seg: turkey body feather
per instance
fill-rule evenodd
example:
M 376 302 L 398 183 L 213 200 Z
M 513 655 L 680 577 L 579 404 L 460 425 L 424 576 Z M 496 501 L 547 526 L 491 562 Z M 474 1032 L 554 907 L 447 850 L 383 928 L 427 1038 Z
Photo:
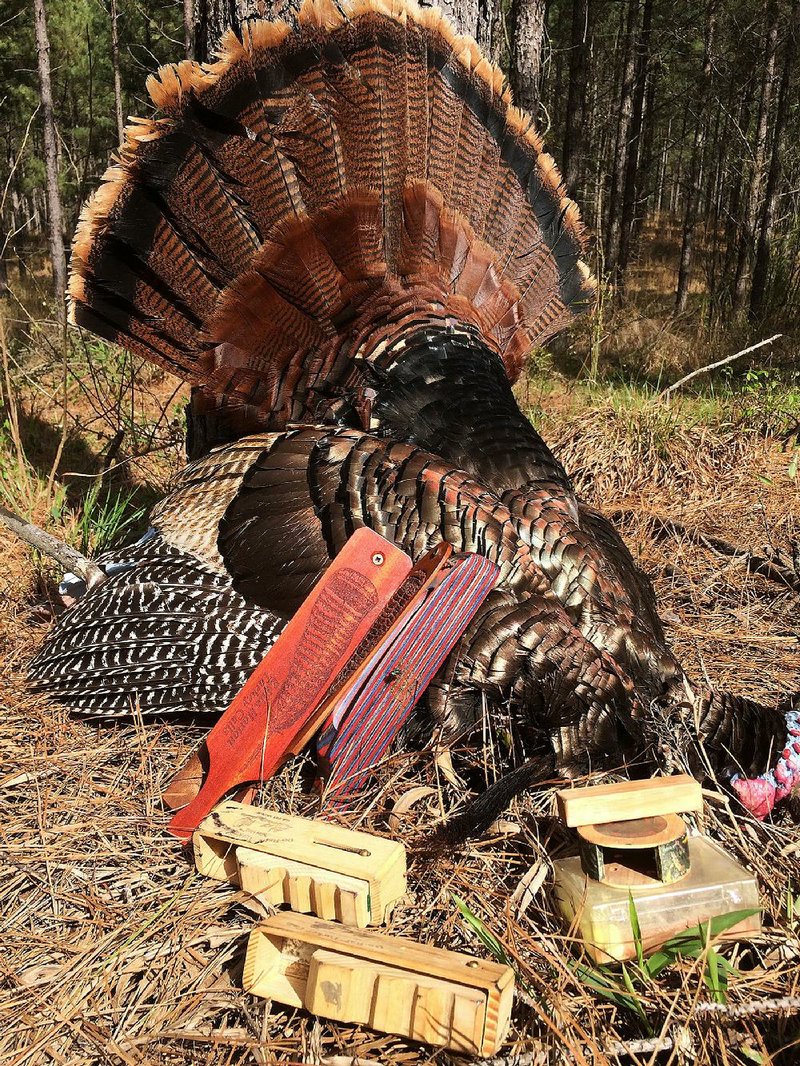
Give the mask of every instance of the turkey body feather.
M 217 64 L 165 67 L 148 84 L 161 117 L 135 120 L 99 191 L 84 210 L 74 243 L 70 291 L 73 320 L 190 380 L 234 440 L 192 463 L 152 514 L 153 537 L 113 556 L 128 565 L 64 616 L 30 667 L 35 683 L 84 714 L 156 713 L 223 709 L 353 530 L 367 525 L 417 557 L 441 540 L 495 560 L 501 577 L 429 693 L 430 709 L 447 737 L 467 730 L 483 704 L 511 706 L 521 732 L 549 745 L 564 773 L 656 755 L 660 736 L 703 737 L 717 765 L 759 772 L 785 735 L 784 714 L 721 695 L 698 701 L 665 641 L 651 589 L 610 522 L 578 497 L 564 469 L 518 408 L 511 389 L 532 346 L 543 343 L 593 302 L 594 282 L 585 264 L 579 218 L 526 115 L 514 108 L 501 74 L 436 12 L 405 1 L 357 0 L 343 9 L 315 0 L 301 9 L 296 26 L 256 22 L 225 38 Z

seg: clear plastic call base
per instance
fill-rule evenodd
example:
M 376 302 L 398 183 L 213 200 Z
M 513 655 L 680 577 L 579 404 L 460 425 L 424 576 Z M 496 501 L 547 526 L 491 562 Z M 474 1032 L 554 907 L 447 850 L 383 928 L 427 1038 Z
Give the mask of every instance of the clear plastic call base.
M 584 872 L 579 855 L 554 862 L 556 895 L 561 912 L 575 935 L 582 940 L 589 955 L 598 963 L 627 960 L 636 956 L 636 945 L 631 924 L 629 898 L 633 897 L 645 951 L 653 950 L 675 935 L 710 919 L 737 911 L 753 909 L 757 911 L 725 932 L 726 939 L 759 933 L 761 929 L 757 881 L 755 877 L 709 839 L 699 836 L 688 838 L 689 870 L 680 880 L 665 884 L 652 877 L 634 873 L 626 878 L 624 864 L 606 869 L 606 880 L 596 880 Z

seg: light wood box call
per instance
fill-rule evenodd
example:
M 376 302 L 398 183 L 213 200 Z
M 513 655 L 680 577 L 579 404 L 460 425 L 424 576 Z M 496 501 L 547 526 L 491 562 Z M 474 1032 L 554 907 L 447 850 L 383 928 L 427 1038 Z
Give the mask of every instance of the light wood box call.
M 400 843 L 323 822 L 252 807 L 235 801 L 223 801 L 202 822 L 192 837 L 197 871 L 214 879 L 232 882 L 263 901 L 275 905 L 288 904 L 291 909 L 361 928 L 384 923 L 393 905 L 406 893 L 406 852 Z
M 702 809 L 702 791 L 699 782 L 686 774 L 639 781 L 629 781 L 561 790 L 556 795 L 559 816 L 568 827 L 573 827 L 631 820 Z
M 503 1041 L 509 1022 L 513 998 L 514 976 L 510 967 L 376 932 L 355 930 L 300 914 L 282 912 L 257 925 L 249 936 L 242 986 L 249 992 L 335 1021 L 364 1025 L 384 1033 L 393 1034 L 472 1055 L 494 1055 Z

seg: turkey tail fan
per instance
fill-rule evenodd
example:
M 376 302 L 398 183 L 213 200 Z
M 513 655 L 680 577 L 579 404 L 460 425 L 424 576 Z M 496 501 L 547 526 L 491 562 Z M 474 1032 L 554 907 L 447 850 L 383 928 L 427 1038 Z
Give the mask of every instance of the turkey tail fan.
M 473 41 L 458 36 L 437 9 L 421 9 L 411 0 L 353 0 L 340 9 L 328 0 L 306 0 L 294 25 L 255 21 L 224 37 L 217 63 L 165 66 L 147 84 L 160 117 L 134 120 L 102 185 L 82 213 L 72 253 L 70 292 L 72 321 L 143 355 L 247 414 L 242 424 L 274 429 L 318 413 L 321 405 L 358 384 L 357 357 L 374 360 L 412 312 L 476 327 L 515 379 L 528 349 L 550 337 L 593 300 L 594 282 L 582 257 L 583 235 L 578 215 L 528 118 L 513 106 L 501 73 L 484 58 Z

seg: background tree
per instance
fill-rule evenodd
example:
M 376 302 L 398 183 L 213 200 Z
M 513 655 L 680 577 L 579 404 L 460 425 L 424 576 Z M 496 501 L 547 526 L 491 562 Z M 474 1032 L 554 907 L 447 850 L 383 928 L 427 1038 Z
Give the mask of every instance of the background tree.
M 46 180 L 48 236 L 56 301 L 60 303 L 64 299 L 65 285 L 65 260 L 62 210 L 59 186 L 59 165 L 51 79 L 50 48 L 45 5 L 44 0 L 34 0 L 34 19 L 39 87 L 41 102 Z
M 687 192 L 676 298 L 676 311 L 682 313 L 686 308 L 694 245 L 694 237 L 699 195 L 699 185 L 708 130 L 707 130 L 712 103 L 711 99 L 712 79 L 712 61 L 716 24 L 717 0 L 708 0 L 703 63 L 696 109 L 697 115 Z
M 516 100 L 519 106 L 533 113 L 537 111 L 539 102 L 541 66 L 544 40 L 545 20 L 545 0 L 512 0 L 511 9 L 511 23 L 512 29 L 510 79 Z
M 594 266 L 611 283 L 618 300 L 636 301 L 642 252 L 657 238 L 662 268 L 657 295 L 664 318 L 677 309 L 689 322 L 722 323 L 747 316 L 785 328 L 800 310 L 800 79 L 797 61 L 797 0 L 708 0 L 702 6 L 680 0 L 447 0 L 443 5 L 462 31 L 471 33 L 507 70 L 518 102 L 529 108 L 573 195 L 578 198 L 591 233 L 602 239 Z M 97 182 L 118 139 L 120 118 L 148 111 L 144 80 L 157 64 L 191 54 L 201 61 L 211 58 L 223 29 L 256 15 L 292 14 L 300 0 L 107 0 L 37 0 L 22 8 L 16 0 L 0 0 L 0 279 L 21 269 L 37 273 L 45 257 L 58 268 L 62 255 L 53 242 L 72 233 L 81 203 Z

